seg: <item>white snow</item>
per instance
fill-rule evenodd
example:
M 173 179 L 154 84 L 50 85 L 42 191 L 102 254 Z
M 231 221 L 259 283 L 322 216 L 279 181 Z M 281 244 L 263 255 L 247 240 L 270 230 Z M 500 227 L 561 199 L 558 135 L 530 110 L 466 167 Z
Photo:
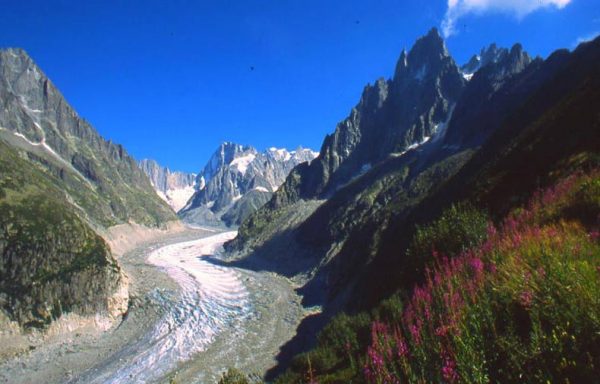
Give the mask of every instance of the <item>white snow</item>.
M 85 182 L 92 188 L 94 188 L 90 181 L 86 178 L 69 162 L 64 159 L 57 153 L 45 142 L 44 136 L 40 142 L 34 142 L 30 140 L 24 135 L 18 132 L 9 131 L 5 128 L 0 127 L 0 129 L 11 132 L 13 135 L 18 137 L 24 141 L 31 146 L 37 147 L 41 147 L 47 152 L 54 157 L 67 168 L 75 173 Z M 34 123 L 37 128 L 39 128 L 43 136 L 44 132 L 38 124 Z
M 414 76 L 418 81 L 422 81 L 424 78 L 427 72 L 427 67 L 428 66 L 424 65 L 415 72 Z
M 294 152 L 296 151 L 289 152 L 284 148 L 280 148 L 273 147 L 269 148 L 269 150 L 277 160 L 289 161 L 292 157 L 292 154 L 296 153 Z
M 157 190 L 157 194 L 166 202 L 168 203 L 175 212 L 177 212 L 186 206 L 187 203 L 194 193 L 195 191 L 195 186 L 187 186 L 183 188 L 173 189 L 169 189 L 164 193 Z
M 397 152 L 393 153 L 390 154 L 391 157 L 399 157 L 405 154 L 409 151 L 417 148 L 428 142 L 431 138 L 430 136 L 425 136 L 422 141 L 413 143 L 411 145 L 407 146 L 405 150 L 401 152 Z
M 474 74 L 475 73 L 462 73 L 463 78 L 468 81 L 470 81 L 472 78 Z
M 418 148 L 420 146 L 427 142 L 430 138 L 429 136 L 425 136 L 422 141 L 413 143 L 406 148 L 406 152 L 407 151 Z
M 43 110 L 38 109 L 34 109 L 30 107 L 28 101 L 25 97 L 21 95 L 19 98 L 21 106 L 28 112 L 37 114 L 43 112 Z
M 440 123 L 435 126 L 434 138 L 433 138 L 432 142 L 437 142 L 445 136 L 448 126 L 450 120 L 451 120 L 456 104 L 455 104 L 450 107 L 450 108 L 446 121 Z
M 206 185 L 206 181 L 203 175 L 202 177 L 201 175 L 197 189 L 200 190 L 204 189 Z
M 240 173 L 245 174 L 246 171 L 249 164 L 255 159 L 256 155 L 252 153 L 249 153 L 249 154 L 236 158 L 230 163 L 230 167 L 235 167 Z
M 40 146 L 44 148 L 44 149 L 55 157 L 62 162 L 68 163 L 63 159 L 60 155 L 59 155 L 45 142 L 45 138 L 44 138 L 39 142 L 34 142 L 30 140 L 25 136 L 22 134 L 18 132 L 14 132 L 14 135 L 21 138 L 33 146 Z M 39 129 L 39 124 L 38 126 L 36 122 L 35 124 Z
M 233 269 L 213 264 L 206 256 L 217 253 L 224 242 L 234 238 L 238 232 L 232 231 L 214 235 L 201 239 L 164 246 L 150 253 L 147 262 L 163 270 L 181 286 L 181 293 L 174 300 L 166 298 L 162 291 L 155 290 L 155 300 L 163 304 L 167 310 L 165 316 L 158 322 L 153 330 L 128 346 L 124 351 L 124 358 L 114 363 L 117 367 L 106 367 L 107 374 L 97 376 L 91 383 L 144 382 L 153 382 L 195 354 L 205 350 L 213 341 L 217 335 L 223 332 L 234 332 L 239 325 L 251 312 L 250 298 L 247 290 L 241 281 L 239 273 Z
M 370 170 L 372 166 L 371 165 L 370 163 L 366 163 L 368 164 L 363 164 L 360 170 L 360 174 L 364 174 L 365 173 L 369 170 Z
M 256 187 L 255 186 L 254 190 L 262 192 L 270 192 L 267 188 L 260 186 Z
M 452 117 L 455 106 L 455 104 L 450 107 L 446 120 L 435 125 L 434 132 L 432 137 L 427 136 L 423 138 L 421 142 L 414 143 L 408 146 L 405 151 L 390 154 L 391 157 L 398 157 L 403 155 L 409 151 L 417 148 L 421 146 L 431 140 L 432 144 L 433 143 L 437 142 L 445 136 L 448 125 Z

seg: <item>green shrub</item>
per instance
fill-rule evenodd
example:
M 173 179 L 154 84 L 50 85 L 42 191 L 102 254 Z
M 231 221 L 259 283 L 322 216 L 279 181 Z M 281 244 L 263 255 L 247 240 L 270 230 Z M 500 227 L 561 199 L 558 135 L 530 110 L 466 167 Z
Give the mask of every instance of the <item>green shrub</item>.
M 240 371 L 234 368 L 229 368 L 227 372 L 224 373 L 218 383 L 221 384 L 249 384 L 258 383 L 255 381 L 251 381 L 251 378 Z
M 488 222 L 489 220 L 486 214 L 467 203 L 459 203 L 451 207 L 442 213 L 441 217 L 428 225 L 422 226 L 418 226 L 407 252 L 408 257 L 426 258 L 434 252 L 438 252 L 447 256 L 453 256 L 465 250 L 481 244 L 486 238 Z

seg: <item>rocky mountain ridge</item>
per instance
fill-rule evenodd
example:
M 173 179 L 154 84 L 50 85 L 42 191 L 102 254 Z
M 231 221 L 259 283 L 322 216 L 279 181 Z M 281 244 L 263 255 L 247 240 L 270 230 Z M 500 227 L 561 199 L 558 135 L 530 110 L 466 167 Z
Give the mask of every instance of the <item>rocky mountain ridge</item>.
M 102 138 L 94 128 L 77 114 L 43 72 L 23 50 L 17 49 L 0 50 L 0 128 L 0 137 L 26 153 L 30 160 L 40 165 L 63 181 L 63 186 L 72 201 L 81 208 L 80 213 L 89 221 L 103 227 L 119 224 L 133 220 L 139 223 L 156 226 L 168 220 L 177 219 L 165 203 L 154 193 L 149 181 L 135 161 L 122 146 Z
M 272 203 L 274 207 L 286 205 L 299 199 L 328 197 L 340 187 L 373 165 L 392 155 L 399 154 L 429 140 L 443 128 L 466 83 L 458 67 L 446 49 L 444 42 L 436 29 L 432 29 L 428 34 L 417 40 L 409 52 L 402 51 L 392 78 L 388 80 L 382 78 L 364 88 L 360 101 L 351 111 L 348 117 L 338 124 L 333 134 L 326 136 L 317 161 L 294 169 L 293 176 L 287 179 L 283 188 L 276 194 Z
M 196 176 L 196 191 L 187 204 L 180 212 L 180 217 L 185 221 L 195 224 L 218 224 L 222 222 L 228 225 L 237 225 L 246 217 L 264 204 L 279 187 L 293 168 L 299 164 L 311 161 L 318 155 L 310 149 L 300 148 L 290 151 L 273 147 L 261 152 L 250 146 L 245 146 L 229 142 L 224 142 L 219 146 L 200 173 Z

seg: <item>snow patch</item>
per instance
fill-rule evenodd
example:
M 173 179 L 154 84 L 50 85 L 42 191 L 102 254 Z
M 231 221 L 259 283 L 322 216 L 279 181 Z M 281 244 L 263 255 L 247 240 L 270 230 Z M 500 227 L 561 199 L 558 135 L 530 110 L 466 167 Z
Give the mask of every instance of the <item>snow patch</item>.
M 371 165 L 370 163 L 365 163 L 367 164 L 363 164 L 360 170 L 360 174 L 363 174 L 370 170 L 372 166 Z
M 435 127 L 434 137 L 433 142 L 437 142 L 445 136 L 448 126 L 453 114 L 456 104 L 453 104 L 450 108 L 447 118 L 445 121 L 438 124 Z
M 255 154 L 250 153 L 250 154 L 236 158 L 230 163 L 230 167 L 233 167 L 237 169 L 241 174 L 245 174 L 250 163 L 256 158 Z
M 256 187 L 255 186 L 254 190 L 262 192 L 268 192 L 266 193 L 270 192 L 267 188 L 260 186 Z
M 16 136 L 21 138 L 33 146 L 40 146 L 42 147 L 51 154 L 63 162 L 67 162 L 59 155 L 45 142 L 45 138 L 44 138 L 39 142 L 34 142 L 30 140 L 24 135 L 18 132 L 17 132 L 12 133 Z
M 427 71 L 427 67 L 428 66 L 424 65 L 415 72 L 414 77 L 416 80 L 421 81 L 425 78 Z
M 45 141 L 45 137 L 42 137 L 41 142 L 34 142 L 30 140 L 24 135 L 18 132 L 10 131 L 13 135 L 18 137 L 23 140 L 30 145 L 34 147 L 41 147 L 47 152 L 55 158 L 67 168 L 74 172 L 76 174 L 93 189 L 94 187 L 88 179 L 84 176 L 69 162 L 64 159 L 48 145 Z M 43 136 L 44 132 L 38 124 L 34 123 L 37 128 L 39 128 Z
M 295 151 L 289 152 L 284 148 L 280 148 L 273 147 L 269 148 L 269 150 L 274 157 L 279 160 L 288 161 L 291 159 L 293 154 L 295 154 Z
M 168 189 L 165 194 L 157 190 L 157 193 L 164 201 L 168 203 L 175 212 L 179 211 L 186 206 L 187 203 L 195 192 L 194 186 L 187 186 L 183 188 L 172 189 Z
M 402 156 L 408 152 L 417 148 L 428 142 L 431 138 L 430 136 L 425 136 L 422 141 L 413 143 L 406 147 L 405 151 L 392 153 L 391 152 L 390 157 L 398 157 Z
M 475 73 L 462 73 L 463 78 L 467 81 L 470 81 L 472 78 L 474 74 Z

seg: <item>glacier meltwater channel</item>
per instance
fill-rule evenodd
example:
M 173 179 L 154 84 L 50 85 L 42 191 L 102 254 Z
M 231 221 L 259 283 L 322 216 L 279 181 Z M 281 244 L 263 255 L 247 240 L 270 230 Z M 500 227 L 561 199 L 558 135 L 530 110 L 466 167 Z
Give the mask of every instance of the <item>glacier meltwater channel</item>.
M 236 231 L 213 235 L 205 238 L 164 246 L 151 252 L 147 261 L 163 270 L 181 286 L 181 293 L 176 305 L 170 309 L 149 334 L 124 351 L 131 357 L 128 362 L 95 378 L 94 382 L 103 383 L 128 382 L 146 382 L 155 380 L 176 367 L 177 363 L 189 359 L 193 354 L 203 351 L 212 341 L 217 334 L 236 325 L 250 312 L 250 302 L 248 292 L 242 283 L 239 275 L 235 270 L 212 263 L 205 256 L 215 254 L 224 242 L 235 237 Z

